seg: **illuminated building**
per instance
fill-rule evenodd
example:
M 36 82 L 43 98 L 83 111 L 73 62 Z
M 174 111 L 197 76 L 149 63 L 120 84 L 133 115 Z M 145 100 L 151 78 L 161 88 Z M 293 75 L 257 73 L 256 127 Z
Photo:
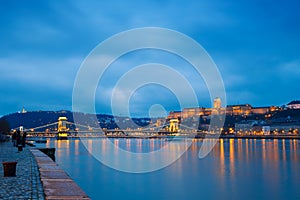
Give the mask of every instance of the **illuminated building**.
M 192 118 L 192 117 L 205 115 L 205 108 L 184 108 L 182 112 L 182 117 L 185 118 Z
M 300 109 L 300 100 L 294 100 L 296 101 L 291 101 L 291 102 L 287 104 L 287 107 L 291 109 Z
M 156 122 L 155 126 L 158 127 L 159 127 L 165 124 L 166 120 L 165 118 L 160 118 L 156 120 Z
M 262 126 L 262 131 L 264 135 L 270 135 L 270 126 Z
M 265 114 L 269 112 L 270 112 L 270 107 L 254 107 L 256 108 L 252 108 L 252 114 Z
M 226 114 L 231 115 L 247 115 L 251 114 L 252 106 L 249 104 L 243 104 L 239 105 L 231 105 L 227 106 L 226 110 Z
M 255 124 L 256 126 L 257 122 L 257 121 L 250 120 L 252 121 L 247 121 L 236 123 L 235 124 L 235 130 L 237 134 L 251 134 L 249 133 L 253 131 L 252 130 Z
M 27 112 L 23 106 L 21 113 L 27 113 Z
M 218 97 L 214 99 L 213 109 L 214 108 L 218 108 L 216 109 L 221 108 L 221 99 Z
M 182 112 L 180 111 L 171 111 L 168 116 L 167 118 L 170 119 L 176 119 L 174 118 L 178 119 L 181 118 Z

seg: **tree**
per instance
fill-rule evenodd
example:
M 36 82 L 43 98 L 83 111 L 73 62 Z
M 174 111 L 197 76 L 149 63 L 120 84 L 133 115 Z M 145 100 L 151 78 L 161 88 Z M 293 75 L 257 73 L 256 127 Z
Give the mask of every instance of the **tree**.
M 5 118 L 1 118 L 0 121 L 0 133 L 3 133 L 8 134 L 10 131 L 10 126 L 8 122 Z

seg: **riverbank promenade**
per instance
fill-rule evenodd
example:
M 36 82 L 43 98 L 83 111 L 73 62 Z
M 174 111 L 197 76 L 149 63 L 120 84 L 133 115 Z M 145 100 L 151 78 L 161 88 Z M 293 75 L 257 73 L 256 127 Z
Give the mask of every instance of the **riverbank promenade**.
M 44 193 L 42 184 L 40 180 L 39 172 L 37 163 L 35 159 L 30 151 L 28 147 L 23 148 L 23 151 L 18 151 L 18 148 L 14 147 L 11 142 L 0 142 L 0 159 L 1 163 L 0 168 L 0 199 L 9 199 L 13 200 L 18 199 L 44 199 Z M 3 167 L 2 162 L 17 162 L 16 171 L 16 177 L 4 177 L 4 171 Z

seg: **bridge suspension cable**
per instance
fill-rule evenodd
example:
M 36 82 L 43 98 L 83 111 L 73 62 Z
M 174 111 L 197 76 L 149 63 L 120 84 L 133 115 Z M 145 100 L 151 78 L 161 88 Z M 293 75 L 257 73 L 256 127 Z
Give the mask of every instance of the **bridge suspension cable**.
M 163 128 L 170 125 L 170 123 L 167 123 L 160 126 L 156 126 L 156 124 L 152 124 L 148 126 L 141 128 L 137 129 L 140 131 L 150 131 L 154 129 L 155 130 Z M 45 128 L 51 126 L 56 125 L 59 123 L 57 122 L 53 122 L 55 123 L 46 124 L 41 126 L 29 128 L 24 129 L 24 131 L 35 130 Z M 80 127 L 86 128 L 89 129 L 98 130 L 102 130 L 101 126 L 100 128 L 96 127 L 84 125 L 79 124 L 71 122 L 66 122 L 66 124 L 73 125 Z M 194 129 L 190 127 L 182 124 L 179 124 L 179 126 L 185 128 L 189 130 L 193 130 Z M 17 129 L 19 128 L 14 128 Z
M 190 130 L 194 130 L 194 129 L 188 126 L 181 124 L 178 125 L 181 127 L 183 127 Z
M 58 122 L 54 122 L 56 123 L 52 123 L 40 126 L 32 128 L 27 128 L 23 130 L 26 131 L 31 130 L 34 129 L 32 130 L 44 128 L 50 126 L 52 126 L 58 124 Z
M 90 126 L 83 125 L 71 122 L 67 122 L 67 124 L 75 125 L 76 126 L 83 127 L 88 129 L 93 128 L 91 129 L 98 130 L 96 129 L 100 130 L 101 128 L 94 127 Z

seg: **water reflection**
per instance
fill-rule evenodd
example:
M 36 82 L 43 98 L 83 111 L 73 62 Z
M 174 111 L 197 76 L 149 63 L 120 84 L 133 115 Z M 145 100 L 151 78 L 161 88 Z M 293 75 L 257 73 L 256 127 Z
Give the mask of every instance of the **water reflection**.
M 132 152 L 150 152 L 165 147 L 164 157 L 158 158 L 152 155 L 146 163 L 141 163 L 146 165 L 172 155 L 192 142 L 187 152 L 179 159 L 171 165 L 156 172 L 136 175 L 119 172 L 101 164 L 89 154 L 80 140 L 61 141 L 51 140 L 47 146 L 57 148 L 56 155 L 57 163 L 64 167 L 68 172 L 93 199 L 120 199 L 126 196 L 144 200 L 157 199 L 195 199 L 208 199 L 292 199 L 300 196 L 298 185 L 300 181 L 300 153 L 298 140 L 274 140 L 266 139 L 262 140 L 246 139 L 220 139 L 209 155 L 205 158 L 199 160 L 198 153 L 204 141 L 200 139 L 195 139 L 175 142 L 168 146 L 169 141 L 164 139 L 86 139 L 85 143 L 89 151 L 100 152 L 102 156 L 109 156 L 113 158 L 117 155 L 119 147 Z M 114 160 L 120 164 L 130 165 L 132 161 L 129 157 L 123 157 L 124 161 Z M 111 151 L 107 148 L 111 142 L 116 147 Z M 135 165 L 141 165 L 137 161 Z
M 79 155 L 79 140 L 75 140 L 74 143 L 75 141 L 75 148 L 74 146 L 75 150 L 75 155 Z
M 228 158 L 231 164 L 235 162 L 235 158 L 237 155 L 237 160 L 244 160 L 246 161 L 255 157 L 260 158 L 260 161 L 266 161 L 268 160 L 274 162 L 282 161 L 285 162 L 287 161 L 287 154 L 294 161 L 298 161 L 300 156 L 296 153 L 299 151 L 298 146 L 299 141 L 295 140 L 283 140 L 285 139 L 280 140 L 276 139 L 272 140 L 260 139 L 262 140 L 244 139 L 219 139 L 219 146 L 217 144 L 213 150 L 213 154 L 218 157 L 223 161 L 226 157 L 226 153 L 229 153 Z
M 288 175 L 291 171 L 291 168 L 295 168 L 299 169 L 299 150 L 297 147 L 299 142 L 296 140 L 253 140 L 249 139 L 241 140 L 232 139 L 226 140 L 220 139 L 219 144 L 215 146 L 213 154 L 215 157 L 219 158 L 219 173 L 220 183 L 225 184 L 231 183 L 238 179 L 240 175 L 247 177 L 250 171 L 253 173 L 252 168 L 256 169 L 254 176 L 261 173 L 261 176 L 256 176 L 255 184 L 260 181 L 272 188 L 280 190 L 281 182 L 286 181 Z M 228 189 L 229 186 L 223 185 L 221 186 Z M 296 173 L 299 175 L 299 171 L 291 173 Z M 226 179 L 230 177 L 230 182 Z

